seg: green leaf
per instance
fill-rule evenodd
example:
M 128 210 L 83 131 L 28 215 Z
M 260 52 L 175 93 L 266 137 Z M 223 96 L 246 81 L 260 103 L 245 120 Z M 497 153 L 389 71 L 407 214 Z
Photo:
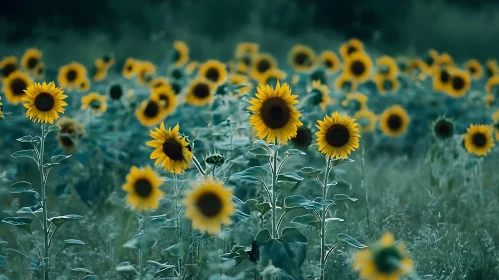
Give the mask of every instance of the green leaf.
M 239 256 L 239 254 L 232 252 L 228 253 L 226 253 L 219 256 L 220 258 L 220 260 L 224 261 L 232 259 L 234 259 Z
M 3 247 L 4 247 L 8 246 L 8 242 L 6 241 L 0 241 L 0 248 Z
M 43 270 L 42 266 L 40 262 L 40 260 L 36 259 L 30 257 L 28 261 L 27 267 L 25 267 L 29 270 L 41 271 Z
M 251 167 L 247 169 L 237 173 L 231 174 L 230 179 L 249 182 L 256 182 L 263 181 L 268 174 L 267 170 L 260 166 L 254 166 L 256 167 Z
M 121 263 L 116 267 L 116 271 L 134 271 L 135 269 L 133 265 L 128 261 L 126 261 Z
M 319 220 L 315 214 L 304 214 L 306 215 L 297 216 L 290 221 L 293 223 L 295 223 L 307 226 L 310 224 L 314 223 L 319 222 Z
M 48 127 L 47 130 L 47 134 L 53 131 L 56 131 L 60 129 L 60 127 L 56 125 L 52 125 Z
M 331 222 L 338 221 L 343 222 L 344 220 L 345 219 L 337 218 L 327 218 L 325 219 L 326 223 Z
M 31 189 L 32 187 L 31 183 L 26 181 L 20 181 L 11 185 L 10 189 L 9 187 L 9 192 L 12 193 L 23 193 Z
M 5 256 L 0 255 L 0 267 L 7 267 L 8 265 L 8 264 L 7 260 Z
M 281 190 L 281 188 L 286 189 L 290 189 L 294 187 L 297 183 L 296 181 L 277 181 L 277 185 Z
M 270 203 L 266 202 L 260 203 L 255 199 L 250 199 L 245 202 L 245 204 L 253 211 L 257 211 L 261 213 L 262 215 L 269 211 L 271 208 L 271 207 Z
M 297 155 L 306 155 L 306 153 L 302 151 L 295 149 L 290 149 L 285 152 L 285 153 L 290 156 Z
M 147 260 L 147 263 L 155 269 L 154 273 L 156 274 L 162 272 L 166 270 L 171 269 L 177 267 L 174 265 L 170 265 L 166 263 L 162 264 L 158 262 L 150 260 Z
M 143 231 L 136 234 L 129 240 L 123 244 L 124 249 L 125 248 L 134 249 L 140 249 L 144 250 L 145 249 L 150 248 L 155 245 L 155 240 L 146 232 Z
M 58 227 L 65 223 L 66 222 L 70 221 L 74 221 L 79 220 L 83 218 L 84 217 L 80 215 L 70 214 L 68 215 L 60 216 L 49 218 L 48 221 L 55 225 L 54 226 Z
M 186 279 L 197 279 L 197 276 L 200 270 L 200 268 L 198 265 L 194 264 L 187 264 L 184 266 Z
M 270 229 L 261 229 L 255 237 L 255 241 L 259 244 L 261 244 L 268 241 L 272 239 L 271 234 L 269 230 Z
M 63 241 L 63 249 L 65 249 L 72 246 L 82 246 L 86 244 L 83 241 L 75 239 L 67 239 Z
M 188 248 L 188 244 L 185 242 L 181 242 L 171 246 L 166 249 L 163 250 L 163 252 L 166 252 L 169 256 L 179 258 L 185 255 L 185 253 L 187 253 Z
M 7 217 L 2 220 L 2 222 L 10 225 L 22 228 L 28 231 L 30 231 L 30 226 L 33 221 L 34 220 L 28 217 Z
M 56 155 L 51 157 L 52 163 L 53 163 L 57 164 L 66 159 L 72 156 L 70 155 Z
M 88 275 L 84 277 L 83 280 L 96 280 L 99 278 L 95 275 Z
M 25 157 L 30 158 L 34 160 L 35 160 L 35 150 L 33 149 L 28 149 L 26 150 L 22 150 L 14 152 L 11 156 L 14 158 L 18 158 Z
M 87 269 L 83 268 L 71 268 L 72 273 L 81 273 L 94 274 L 93 272 Z
M 307 239 L 303 234 L 303 233 L 296 228 L 292 227 L 287 227 L 282 230 L 282 234 L 278 239 L 287 242 L 297 242 L 306 244 L 308 240 Z
M 350 236 L 346 234 L 342 233 L 336 235 L 337 239 L 348 244 L 349 245 L 356 248 L 363 249 L 361 248 L 366 248 L 367 246 L 357 241 L 357 240 Z
M 23 207 L 16 212 L 18 214 L 31 214 L 35 215 L 37 213 L 41 213 L 43 210 L 40 205 L 35 205 L 37 206 Z
M 319 175 L 323 172 L 321 169 L 317 169 L 312 167 L 303 167 L 297 171 L 298 174 L 305 177 L 314 178 Z
M 272 151 L 266 147 L 262 146 L 258 146 L 258 147 L 251 148 L 248 152 L 252 154 L 256 157 L 271 157 L 272 155 Z
M 302 196 L 296 195 L 293 196 L 290 196 L 285 198 L 284 202 L 284 206 L 286 209 L 301 208 L 299 207 L 304 208 L 308 210 L 321 210 L 323 206 L 319 203 L 310 200 Z
M 334 196 L 334 200 L 338 201 L 345 200 L 357 201 L 359 199 L 349 197 L 348 195 L 344 194 L 335 194 Z
M 15 140 L 26 143 L 30 143 L 35 145 L 39 143 L 41 139 L 39 138 L 41 137 L 37 136 L 34 137 L 30 135 L 26 135 L 26 136 L 21 137 Z
M 287 181 L 300 181 L 304 179 L 304 178 L 298 175 L 297 173 L 293 172 L 286 172 L 284 173 L 280 173 L 278 176 L 278 180 Z
M 290 277 L 283 278 L 281 277 L 277 279 L 293 279 L 300 280 L 305 279 L 302 273 L 301 268 L 306 257 L 307 249 L 307 244 L 300 242 L 289 242 L 279 239 L 271 239 L 260 246 L 260 259 L 259 264 L 265 267 L 268 263 L 272 263 L 276 267 L 285 271 Z

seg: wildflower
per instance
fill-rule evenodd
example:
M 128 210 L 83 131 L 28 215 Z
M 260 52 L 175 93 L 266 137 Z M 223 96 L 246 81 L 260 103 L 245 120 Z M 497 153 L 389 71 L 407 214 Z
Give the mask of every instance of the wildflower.
M 139 211 L 144 211 L 152 209 L 157 209 L 159 206 L 159 201 L 164 195 L 162 191 L 159 188 L 163 182 L 156 172 L 149 166 L 140 169 L 135 166 L 131 167 L 129 174 L 126 177 L 126 182 L 121 188 L 128 193 L 127 198 L 127 204 L 133 209 Z
M 331 116 L 326 116 L 323 120 L 319 120 L 316 126 L 319 130 L 316 134 L 317 138 L 318 150 L 329 157 L 338 158 L 345 158 L 352 152 L 359 147 L 359 140 L 360 136 L 358 132 L 358 126 L 354 119 L 347 116 L 341 116 L 338 112 L 334 112 Z
M 59 118 L 59 113 L 64 114 L 64 108 L 62 108 L 68 104 L 63 100 L 67 97 L 61 89 L 57 88 L 53 82 L 48 84 L 44 82 L 42 84 L 38 83 L 34 83 L 25 90 L 24 91 L 26 95 L 22 98 L 23 104 L 28 110 L 26 116 L 35 122 L 53 123 L 53 121 Z
M 393 137 L 398 137 L 406 132 L 410 121 L 410 119 L 406 111 L 399 105 L 396 105 L 386 109 L 380 116 L 379 125 L 381 130 L 385 135 Z

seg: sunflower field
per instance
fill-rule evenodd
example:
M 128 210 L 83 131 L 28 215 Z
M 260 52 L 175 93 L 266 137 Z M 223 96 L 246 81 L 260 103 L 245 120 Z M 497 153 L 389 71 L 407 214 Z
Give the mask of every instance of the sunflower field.
M 0 34 L 6 41 L 0 45 L 0 280 L 122 279 L 127 280 L 195 279 L 224 280 L 298 280 L 499 279 L 499 150 L 499 61 L 492 56 L 485 58 L 482 53 L 460 52 L 455 56 L 443 47 L 426 47 L 421 51 L 385 48 L 372 28 L 354 29 L 341 25 L 348 37 L 326 32 L 322 35 L 292 35 L 302 31 L 293 17 L 302 14 L 303 24 L 315 22 L 340 26 L 333 20 L 318 21 L 299 8 L 302 1 L 249 2 L 215 1 L 174 3 L 148 0 L 141 4 L 120 5 L 116 0 L 89 4 L 108 12 L 109 18 L 126 22 L 112 29 L 103 18 L 89 34 L 73 31 L 80 18 L 68 18 L 62 5 L 58 24 L 49 20 L 34 24 L 27 39 L 19 39 L 18 29 L 8 25 Z M 204 10 L 213 18 L 219 10 L 228 17 L 220 28 L 211 26 L 215 19 L 205 19 Z M 140 17 L 145 30 L 135 27 L 123 18 Z M 279 9 L 287 11 L 275 22 L 266 19 Z M 362 13 L 362 20 L 372 19 L 360 26 L 374 26 L 373 17 Z M 342 4 L 347 17 L 359 15 L 348 11 L 348 4 Z M 95 32 L 98 25 L 115 31 Z M 238 18 L 251 23 L 240 28 Z M 229 26 L 242 31 L 238 36 Z M 148 19 L 137 16 L 148 12 Z

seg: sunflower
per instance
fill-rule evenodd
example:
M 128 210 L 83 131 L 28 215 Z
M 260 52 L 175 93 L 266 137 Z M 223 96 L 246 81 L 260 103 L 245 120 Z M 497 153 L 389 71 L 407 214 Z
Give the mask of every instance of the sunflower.
M 292 95 L 290 87 L 286 82 L 282 85 L 278 81 L 275 88 L 268 85 L 260 85 L 257 89 L 256 97 L 250 100 L 250 105 L 247 109 L 253 112 L 249 120 L 253 130 L 257 132 L 257 136 L 261 139 L 267 138 L 267 143 L 276 140 L 283 144 L 296 135 L 298 127 L 302 125 L 299 119 L 301 113 L 297 111 L 294 105 L 300 102 L 296 99 L 298 95 Z
M 26 95 L 22 98 L 23 104 L 28 110 L 26 116 L 35 122 L 41 122 L 53 124 L 53 121 L 59 118 L 59 113 L 64 114 L 64 108 L 62 108 L 68 104 L 63 100 L 67 97 L 61 89 L 57 88 L 53 82 L 46 84 L 44 81 L 43 84 L 38 83 L 34 83 L 25 90 L 24 91 Z
M 380 74 L 376 74 L 373 78 L 374 81 L 379 92 L 383 95 L 384 95 L 388 92 L 392 93 L 396 93 L 399 90 L 400 86 L 399 80 L 396 77 L 392 76 L 387 76 Z
M 159 76 L 154 79 L 149 83 L 149 87 L 152 89 L 160 88 L 163 87 L 167 87 L 171 88 L 171 86 L 169 80 L 165 77 L 163 77 Z
M 428 66 L 433 66 L 435 62 L 438 58 L 439 56 L 438 52 L 434 49 L 429 49 L 424 61 Z
M 340 54 L 344 60 L 348 59 L 351 55 L 358 52 L 362 52 L 364 51 L 364 47 L 362 42 L 357 39 L 350 39 L 350 40 L 344 43 L 340 46 Z
M 141 85 L 145 85 L 149 83 L 152 79 L 156 71 L 156 67 L 152 62 L 148 61 L 139 61 L 136 66 L 137 80 L 140 86 Z
M 350 110 L 350 111 L 355 112 L 362 110 L 367 109 L 367 104 L 368 98 L 366 95 L 359 93 L 348 93 L 346 96 L 345 101 L 344 99 L 341 103 L 342 107 L 343 107 Z
M 248 77 L 244 75 L 238 74 L 232 74 L 229 76 L 229 80 L 232 85 L 238 87 L 238 89 L 233 92 L 233 95 L 246 94 L 250 91 L 251 91 L 253 85 L 250 82 Z
M 377 117 L 375 113 L 366 108 L 366 109 L 361 110 L 357 111 L 354 115 L 354 119 L 357 121 L 360 133 L 361 132 L 370 132 L 374 131 L 376 125 Z
M 240 42 L 236 48 L 235 55 L 236 58 L 240 58 L 241 56 L 248 55 L 253 55 L 257 53 L 259 49 L 259 45 L 255 43 L 249 42 Z
M 66 117 L 62 117 L 57 121 L 56 126 L 61 128 L 57 131 L 56 138 L 60 146 L 66 150 L 70 152 L 74 152 L 77 148 L 78 142 L 85 134 L 85 130 L 82 124 L 78 120 Z
M 164 195 L 162 191 L 158 188 L 162 185 L 163 181 L 153 169 L 149 166 L 140 169 L 135 166 L 132 166 L 129 173 L 126 177 L 126 182 L 121 188 L 128 193 L 127 198 L 127 204 L 133 209 L 139 211 L 146 211 L 152 209 L 156 210 L 159 206 L 159 201 Z
M 169 74 L 167 75 L 173 79 L 171 80 L 181 80 L 184 76 L 184 70 L 182 67 L 174 66 L 169 69 Z
M 455 70 L 455 71 L 451 73 L 449 84 L 447 88 L 447 92 L 451 97 L 458 98 L 463 97 L 471 87 L 471 80 L 470 75 L 466 72 L 462 70 Z
M 103 113 L 107 110 L 107 106 L 106 97 L 105 95 L 99 95 L 98 93 L 94 92 L 93 92 L 81 98 L 81 109 L 86 110 L 84 109 L 89 109 L 95 114 L 99 115 Z
M 340 69 L 341 64 L 340 60 L 336 53 L 332 51 L 323 51 L 320 56 L 320 61 L 325 68 L 329 71 L 334 73 L 335 72 Z
M 487 82 L 485 86 L 485 90 L 487 94 L 490 94 L 494 96 L 499 96 L 499 75 L 497 75 L 490 77 L 487 81 Z
M 430 72 L 434 73 L 436 71 L 429 71 L 428 68 L 429 68 L 423 60 L 418 58 L 419 59 L 414 59 L 410 60 L 407 66 L 406 72 L 411 75 L 418 76 L 421 74 L 427 75 Z M 435 66 L 436 69 L 438 69 L 438 66 Z
M 198 78 L 199 79 L 192 80 L 189 85 L 187 90 L 186 97 L 186 102 L 193 105 L 198 106 L 203 106 L 209 103 L 213 100 L 213 94 L 217 86 L 211 81 Z
M 137 73 L 138 66 L 139 62 L 136 60 L 132 58 L 127 58 L 122 69 L 122 74 L 126 79 L 130 79 L 136 75 Z
M 273 68 L 277 68 L 277 62 L 273 56 L 269 54 L 265 53 L 263 54 L 255 54 L 253 58 L 252 68 L 251 72 L 251 76 L 256 80 L 258 80 L 260 76 L 266 72 L 267 71 Z
M 17 105 L 25 95 L 25 91 L 24 90 L 28 88 L 32 83 L 32 81 L 28 75 L 24 73 L 19 71 L 15 71 L 8 76 L 4 81 L 3 91 L 8 101 L 13 104 Z
M 162 103 L 162 109 L 166 115 L 170 115 L 176 109 L 177 103 L 177 98 L 170 86 L 165 86 L 163 87 L 156 88 L 151 91 L 151 99 L 158 100 Z
M 86 77 L 85 77 L 78 81 L 77 82 L 77 91 L 80 92 L 85 92 L 89 90 L 91 85 L 91 84 L 90 80 Z
M 78 82 L 82 81 L 87 75 L 87 71 L 85 67 L 81 64 L 76 62 L 71 63 L 66 65 L 61 66 L 59 70 L 58 76 L 57 78 L 59 86 L 68 90 L 72 90 L 74 86 L 75 87 L 79 87 Z
M 0 97 L 0 119 L 1 119 L 5 118 L 3 112 L 3 103 L 1 101 L 1 95 Z
M 493 125 L 495 130 L 495 136 L 496 140 L 499 140 L 499 111 L 496 111 L 496 112 L 492 114 Z
M 451 76 L 447 68 L 441 68 L 436 71 L 435 70 L 435 74 L 433 78 L 433 89 L 438 92 L 446 92 L 450 84 L 451 78 Z
M 117 84 L 112 84 L 109 88 L 108 93 L 112 100 L 120 100 L 124 94 L 124 90 L 121 84 L 115 83 Z
M 378 279 L 391 279 L 389 280 L 401 279 L 405 275 L 411 272 L 413 268 L 413 262 L 407 255 L 405 245 L 401 242 L 395 243 L 394 236 L 390 233 L 384 233 L 379 243 L 362 250 L 354 255 L 353 269 L 360 272 L 360 277 L 363 279 L 369 279 L 373 280 Z
M 298 44 L 293 47 L 290 51 L 288 57 L 289 55 L 289 61 L 290 63 L 296 71 L 307 71 L 315 65 L 317 59 L 314 51 L 310 47 L 303 45 Z
M 156 149 L 150 154 L 150 159 L 156 159 L 154 165 L 162 164 L 162 167 L 172 173 L 180 174 L 185 170 L 190 167 L 190 163 L 193 158 L 193 154 L 191 151 L 191 147 L 186 137 L 180 134 L 179 133 L 179 126 L 178 124 L 172 129 L 171 127 L 166 130 L 163 122 L 158 129 L 157 126 L 154 131 L 150 130 L 150 136 L 155 140 L 148 141 L 146 145 Z
M 18 70 L 17 59 L 17 58 L 13 56 L 10 56 L 5 58 L 0 61 L 0 68 L 2 72 L 2 78 L 6 78 L 10 76 L 10 75 Z
M 380 117 L 379 125 L 381 130 L 384 134 L 392 137 L 396 137 L 400 136 L 406 132 L 410 121 L 410 118 L 407 113 L 400 105 L 395 105 L 385 110 Z
M 95 67 L 94 69 L 94 73 L 92 77 L 93 80 L 96 81 L 102 81 L 106 78 L 108 73 L 108 69 L 105 66 L 101 66 L 100 68 Z
M 39 50 L 35 48 L 31 48 L 27 50 L 26 50 L 24 54 L 21 59 L 21 64 L 27 71 L 32 72 L 35 70 L 36 66 L 40 63 L 42 56 L 42 52 Z
M 493 59 L 488 59 L 486 62 L 486 67 L 488 78 L 492 77 L 498 74 L 499 74 L 499 66 L 497 62 L 497 60 Z
M 307 126 L 303 125 L 302 125 L 298 127 L 296 136 L 290 139 L 290 140 L 294 147 L 303 150 L 307 149 L 312 143 L 313 137 L 312 131 Z
M 34 77 L 37 79 L 43 79 L 43 78 L 45 74 L 45 64 L 43 62 L 39 62 L 41 63 L 38 63 L 33 72 Z
M 94 63 L 94 69 L 93 80 L 97 81 L 101 81 L 105 79 L 107 76 L 108 70 L 115 62 L 115 58 L 111 56 L 104 56 L 104 57 L 96 59 Z
M 294 75 L 293 75 L 291 79 L 291 83 L 293 86 L 297 85 L 300 81 L 300 76 L 296 74 Z
M 323 111 L 324 111 L 329 101 L 329 95 L 330 91 L 328 87 L 326 85 L 322 84 L 318 80 L 312 82 L 312 86 L 307 86 L 307 90 L 309 95 L 311 96 L 311 100 L 313 105 L 319 105 Z
M 192 220 L 192 227 L 206 233 L 215 234 L 220 233 L 222 224 L 229 225 L 230 223 L 230 217 L 234 212 L 234 206 L 231 199 L 233 189 L 225 188 L 222 182 L 216 181 L 211 179 L 207 179 L 193 187 L 192 191 L 187 191 L 183 203 L 186 208 L 185 216 Z
M 382 56 L 376 60 L 377 72 L 378 70 L 379 75 L 387 77 L 393 77 L 398 75 L 399 71 L 399 69 L 396 61 L 392 57 L 386 56 Z
M 483 75 L 483 68 L 479 61 L 475 59 L 473 59 L 466 62 L 464 67 L 469 74 L 470 74 L 472 79 L 475 80 L 479 80 Z
M 450 119 L 444 116 L 440 116 L 432 123 L 431 128 L 432 134 L 437 138 L 443 140 L 451 138 L 454 134 L 454 122 Z
M 156 125 L 160 122 L 166 117 L 166 113 L 164 105 L 167 102 L 159 101 L 159 95 L 154 95 L 156 96 L 151 96 L 151 98 L 142 102 L 136 110 L 135 114 L 140 123 L 144 126 L 151 126 Z
M 208 60 L 208 61 L 201 65 L 199 72 L 199 76 L 210 81 L 216 83 L 214 84 L 218 84 L 226 80 L 227 74 L 226 66 L 224 64 L 217 60 Z
M 361 52 L 356 52 L 349 56 L 345 62 L 344 71 L 351 76 L 353 80 L 359 83 L 365 82 L 371 74 L 372 62 L 370 58 L 367 53 Z
M 359 139 L 360 137 L 357 125 L 354 119 L 347 116 L 341 116 L 338 112 L 334 112 L 331 117 L 326 115 L 322 121 L 318 119 L 316 127 L 320 130 L 315 133 L 317 137 L 318 150 L 329 157 L 338 158 L 346 158 L 352 152 L 359 147 Z
M 453 68 L 454 66 L 454 62 L 452 57 L 447 53 L 442 53 L 441 55 L 436 57 L 434 62 L 434 66 L 439 67 L 444 67 Z
M 260 84 L 264 84 L 268 85 L 275 86 L 277 82 L 280 82 L 286 78 L 286 72 L 280 70 L 276 68 L 273 68 L 267 71 L 259 77 L 258 82 Z
M 172 62 L 177 66 L 183 66 L 189 59 L 189 49 L 186 43 L 178 40 L 173 43 L 173 45 Z
M 467 128 L 467 133 L 463 135 L 465 147 L 469 154 L 474 154 L 478 156 L 485 156 L 494 146 L 494 140 L 492 135 L 494 130 L 493 126 L 485 125 L 475 125 L 471 124 L 469 128 Z
M 493 94 L 486 93 L 485 96 L 484 100 L 485 102 L 485 107 L 488 108 L 489 108 L 495 105 L 495 98 Z
M 350 92 L 355 91 L 357 87 L 357 83 L 353 81 L 352 76 L 344 72 L 336 78 L 335 83 L 335 89 L 338 91 L 346 92 Z

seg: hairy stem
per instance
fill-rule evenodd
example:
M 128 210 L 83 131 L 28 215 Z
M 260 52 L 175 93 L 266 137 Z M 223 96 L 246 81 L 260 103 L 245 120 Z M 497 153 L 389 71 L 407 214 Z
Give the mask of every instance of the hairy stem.
M 326 165 L 326 169 L 323 186 L 322 202 L 321 221 L 321 254 L 320 265 L 321 275 L 320 280 L 325 280 L 325 273 L 324 275 L 325 269 L 326 258 L 325 243 L 325 229 L 326 224 L 325 220 L 326 212 L 326 204 L 325 204 L 327 193 L 327 187 L 329 172 L 330 170 L 331 158 L 332 157 L 328 156 Z
M 49 253 L 49 235 L 48 216 L 46 186 L 46 177 L 44 173 L 44 154 L 46 135 L 45 129 L 47 124 L 42 123 L 41 129 L 42 131 L 41 136 L 40 147 L 40 151 L 38 159 L 38 165 L 40 176 L 42 196 L 42 217 L 44 237 L 44 280 L 49 280 L 49 270 L 50 266 Z
M 362 148 L 361 167 L 361 187 L 364 191 L 365 199 L 365 209 L 368 227 L 368 230 L 370 230 L 370 220 L 368 204 L 368 198 L 367 187 L 365 177 L 365 171 L 364 166 L 365 168 L 365 164 L 364 145 Z
M 277 202 L 276 185 L 278 173 L 277 166 L 277 159 L 279 147 L 277 144 L 277 138 L 275 142 L 275 147 L 273 159 L 272 170 L 272 202 L 271 200 L 272 208 L 272 237 L 277 238 L 277 231 L 276 212 L 276 204 Z

